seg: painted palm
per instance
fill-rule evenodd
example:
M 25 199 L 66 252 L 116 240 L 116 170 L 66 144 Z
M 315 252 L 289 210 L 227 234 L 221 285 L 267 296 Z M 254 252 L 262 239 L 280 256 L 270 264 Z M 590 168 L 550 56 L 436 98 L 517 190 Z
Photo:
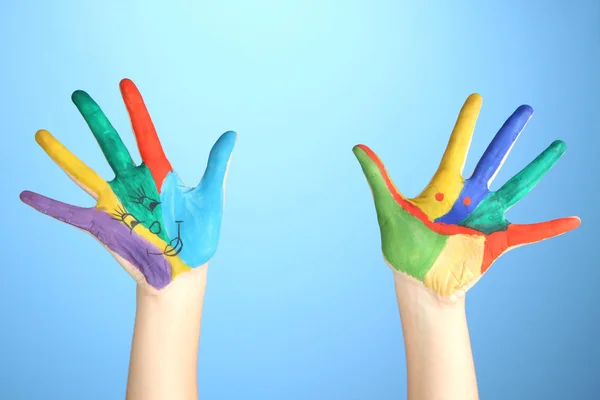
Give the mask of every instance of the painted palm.
M 519 135 L 533 114 L 530 106 L 520 106 L 501 128 L 484 153 L 470 178 L 462 178 L 462 172 L 482 101 L 480 95 L 474 94 L 467 99 L 460 113 L 438 170 L 429 184 L 420 195 L 412 199 L 405 198 L 397 189 L 376 154 L 364 145 L 357 145 L 353 150 L 372 190 L 381 233 L 383 254 L 386 261 L 394 270 L 412 276 L 441 296 L 451 296 L 466 292 L 485 273 L 495 260 L 511 248 L 539 241 L 565 233 L 579 226 L 580 221 L 576 216 L 535 224 L 513 224 L 506 220 L 505 212 L 530 191 L 561 157 L 566 148 L 563 142 L 555 141 L 532 162 L 495 192 L 490 191 L 489 186 Z
M 216 251 L 220 233 L 226 176 L 236 137 L 235 132 L 226 132 L 217 140 L 210 153 L 206 170 L 200 184 L 194 188 L 185 186 L 174 171 L 164 153 L 153 124 L 140 93 L 131 80 L 125 79 L 120 84 L 122 95 L 129 114 L 142 160 L 140 166 L 135 164 L 117 132 L 94 100 L 84 91 L 74 91 L 72 99 L 89 126 L 115 175 L 114 179 L 107 182 L 74 155 L 46 130 L 37 131 L 36 140 L 48 155 L 82 188 L 98 201 L 95 207 L 84 208 L 66 204 L 26 190 L 20 199 L 37 210 L 90 233 L 101 242 L 125 269 L 139 282 L 155 289 L 162 289 L 180 274 L 207 263 Z

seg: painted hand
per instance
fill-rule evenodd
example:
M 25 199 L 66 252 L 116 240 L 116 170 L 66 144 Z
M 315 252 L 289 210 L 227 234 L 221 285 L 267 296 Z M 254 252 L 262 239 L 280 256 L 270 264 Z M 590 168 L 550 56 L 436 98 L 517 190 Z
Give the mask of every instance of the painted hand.
M 226 175 L 237 134 L 227 131 L 217 141 L 211 150 L 205 174 L 196 188 L 186 187 L 173 170 L 164 153 L 153 124 L 140 94 L 132 81 L 125 79 L 120 84 L 122 95 L 129 114 L 143 163 L 136 166 L 118 134 L 100 108 L 88 94 L 82 91 L 73 92 L 72 99 L 91 129 L 115 175 L 112 181 L 107 182 L 74 155 L 47 131 L 41 130 L 36 133 L 36 140 L 48 155 L 83 189 L 98 201 L 95 207 L 83 208 L 67 204 L 27 191 L 21 193 L 21 200 L 37 210 L 92 234 L 139 283 L 153 290 L 164 288 L 178 275 L 191 269 L 206 264 L 216 251 L 220 232 Z
M 464 294 L 503 253 L 515 247 L 536 242 L 565 233 L 580 226 L 579 218 L 571 217 L 535 224 L 513 224 L 506 220 L 505 212 L 530 191 L 561 157 L 566 148 L 564 142 L 556 141 L 520 172 L 508 181 L 497 192 L 490 192 L 489 187 L 517 138 L 533 114 L 533 110 L 528 106 L 520 106 L 505 123 L 487 148 L 470 178 L 464 180 L 462 172 L 482 100 L 479 95 L 474 94 L 467 99 L 460 113 L 437 172 L 422 193 L 414 199 L 407 199 L 398 191 L 376 154 L 364 145 L 356 145 L 353 150 L 372 190 L 381 234 L 384 259 L 393 270 L 413 277 L 440 296 L 453 298 Z

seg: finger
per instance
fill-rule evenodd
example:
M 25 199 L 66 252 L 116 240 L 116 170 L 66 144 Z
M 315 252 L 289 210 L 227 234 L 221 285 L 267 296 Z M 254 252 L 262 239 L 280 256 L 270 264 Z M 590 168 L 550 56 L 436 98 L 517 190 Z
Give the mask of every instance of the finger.
M 522 105 L 515 111 L 503 125 L 487 148 L 477 165 L 472 176 L 471 180 L 476 180 L 483 183 L 484 182 L 488 187 L 495 177 L 519 136 L 532 116 L 534 111 L 530 106 Z
M 361 144 L 354 147 L 353 151 L 361 167 L 371 189 L 378 213 L 383 211 L 382 207 L 386 207 L 391 199 L 399 203 L 406 203 L 405 199 L 395 186 L 385 168 L 382 162 L 376 154 L 371 149 Z
M 94 171 L 72 153 L 46 130 L 41 130 L 37 132 L 35 137 L 36 141 L 48 155 L 72 180 L 93 197 L 97 200 L 100 194 L 110 189 L 108 183 L 104 180 Z
M 482 97 L 478 94 L 472 94 L 466 100 L 460 112 L 446 149 L 435 176 L 432 181 L 434 184 L 437 179 L 442 179 L 441 172 L 448 171 L 460 176 L 462 173 L 473 134 L 482 103 Z
M 496 201 L 498 201 L 503 210 L 507 210 L 526 195 L 543 177 L 555 164 L 566 151 L 566 146 L 564 142 L 558 140 L 554 142 L 543 152 L 527 166 L 507 182 L 496 192 L 493 195 Z
M 141 95 L 138 89 L 132 81 L 128 79 L 123 79 L 120 83 L 120 88 L 124 102 L 129 114 L 139 151 L 143 162 L 149 168 L 151 172 L 159 192 L 163 181 L 165 177 L 172 169 L 172 168 L 164 152 L 152 120 Z
M 165 287 L 172 279 L 172 271 L 169 263 L 163 255 L 163 251 L 159 249 L 133 232 L 133 227 L 113 218 L 107 214 L 95 208 L 85 208 L 71 205 L 28 191 L 23 191 L 20 196 L 22 201 L 37 210 L 56 219 L 88 232 L 98 239 L 104 246 L 118 255 L 140 270 L 149 284 L 158 289 Z
M 221 135 L 211 149 L 205 172 L 200 185 L 198 185 L 198 189 L 202 186 L 203 190 L 220 192 L 224 189 L 225 180 L 232 153 L 238 134 L 232 131 L 228 131 Z
M 117 132 L 96 102 L 84 91 L 79 90 L 72 93 L 72 100 L 86 121 L 101 148 L 104 155 L 113 171 L 117 176 L 121 174 L 125 171 L 135 166 L 133 161 L 128 151 Z
M 70 205 L 44 196 L 30 191 L 25 191 L 20 194 L 20 198 L 23 202 L 42 213 L 50 216 L 60 221 L 89 232 L 93 225 L 94 208 L 86 208 Z
M 561 235 L 575 229 L 580 226 L 581 220 L 577 217 L 567 217 L 545 222 L 532 224 L 512 224 L 508 226 L 506 233 L 508 248 L 538 242 L 543 240 Z

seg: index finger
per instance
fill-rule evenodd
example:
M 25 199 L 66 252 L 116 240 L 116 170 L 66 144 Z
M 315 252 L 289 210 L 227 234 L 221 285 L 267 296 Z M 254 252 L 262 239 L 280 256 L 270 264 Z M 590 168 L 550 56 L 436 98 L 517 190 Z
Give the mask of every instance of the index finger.
M 478 94 L 472 94 L 466 100 L 459 114 L 447 146 L 434 179 L 434 181 L 441 171 L 445 170 L 449 170 L 459 175 L 462 173 L 473 134 L 482 103 L 482 97 Z

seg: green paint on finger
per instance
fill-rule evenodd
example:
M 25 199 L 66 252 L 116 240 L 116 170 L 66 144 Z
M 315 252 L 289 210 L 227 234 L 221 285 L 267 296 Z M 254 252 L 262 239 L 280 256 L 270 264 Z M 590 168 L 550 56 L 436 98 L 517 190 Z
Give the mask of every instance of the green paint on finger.
M 395 269 L 422 281 L 442 251 L 447 240 L 447 236 L 439 234 L 431 230 L 419 219 L 403 208 L 397 198 L 401 196 L 396 190 L 382 163 L 373 152 L 369 153 L 360 146 L 356 146 L 353 151 L 359 162 L 373 194 L 381 234 L 383 255 L 387 262 Z
M 488 234 L 498 231 L 506 230 L 509 224 L 504 215 L 506 211 L 530 192 L 543 177 L 557 162 L 566 150 L 566 146 L 564 142 L 557 140 L 522 170 L 503 185 L 498 191 L 489 193 L 473 212 L 460 222 L 459 225 L 475 229 L 483 233 Z
M 109 164 L 114 172 L 117 176 L 134 167 L 135 165 L 127 149 L 119 135 L 97 103 L 86 92 L 78 90 L 72 94 L 72 100 L 89 126 Z
M 160 237 L 167 245 L 161 251 L 168 252 L 172 251 L 168 246 L 171 242 L 163 222 L 160 198 L 153 178 L 149 169 L 146 165 L 135 166 L 130 154 L 119 135 L 97 103 L 85 91 L 75 91 L 72 96 L 72 100 L 90 128 L 115 175 L 115 179 L 108 182 L 114 192 L 125 209 L 111 210 L 112 218 L 123 221 L 130 216 L 134 219 L 132 229 L 136 224 L 141 224 L 154 234 Z

